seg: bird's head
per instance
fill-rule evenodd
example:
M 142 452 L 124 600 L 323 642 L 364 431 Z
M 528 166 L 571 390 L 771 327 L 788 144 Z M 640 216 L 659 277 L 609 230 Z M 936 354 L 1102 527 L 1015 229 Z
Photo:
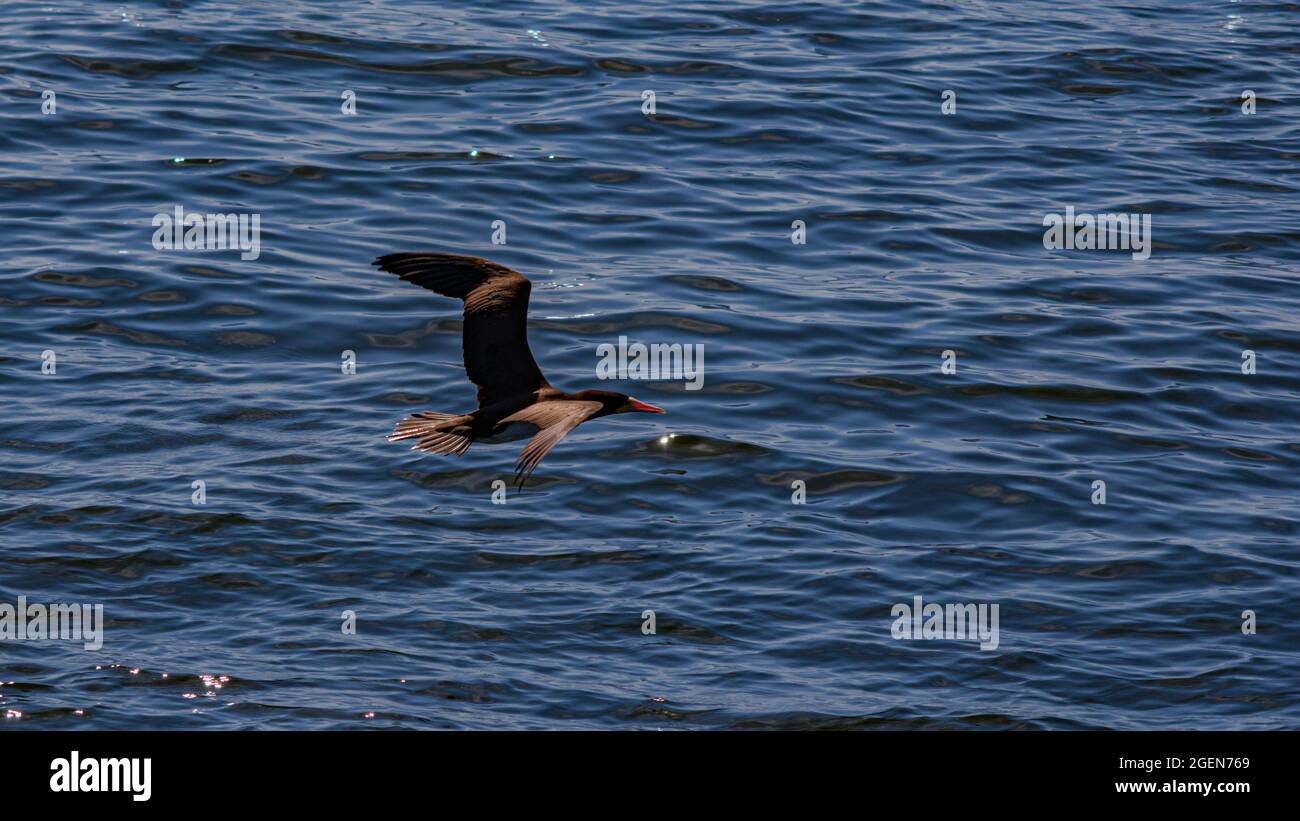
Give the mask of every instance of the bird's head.
M 643 402 L 624 394 L 608 391 L 591 390 L 584 391 L 577 395 L 579 398 L 600 401 L 604 407 L 598 415 L 607 415 L 631 412 L 660 413 L 666 413 L 665 409 Z

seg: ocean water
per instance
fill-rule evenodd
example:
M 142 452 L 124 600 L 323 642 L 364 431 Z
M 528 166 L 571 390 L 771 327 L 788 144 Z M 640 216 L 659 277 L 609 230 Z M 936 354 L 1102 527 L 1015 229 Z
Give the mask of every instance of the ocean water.
M 0 602 L 102 604 L 103 647 L 73 641 L 0 640 L 0 727 L 70 729 L 609 728 L 1298 728 L 1300 264 L 1297 5 L 1285 2 L 516 2 L 9 2 L 0 38 Z M 462 458 L 422 456 L 384 438 L 406 413 L 474 407 L 460 361 L 460 306 L 370 267 L 377 254 L 420 249 L 484 255 L 532 278 L 531 349 L 557 387 L 621 389 L 670 412 L 595 420 L 576 429 L 502 505 L 491 498 L 523 443 L 473 446 Z M 1066 211 L 1149 215 L 1151 254 L 1045 248 L 1043 219 Z M 152 219 L 175 210 L 260 216 L 260 251 L 155 249 Z M 597 380 L 597 347 L 632 341 L 704 346 L 704 380 Z M 894 638 L 895 607 L 922 602 L 997 605 L 998 643 Z

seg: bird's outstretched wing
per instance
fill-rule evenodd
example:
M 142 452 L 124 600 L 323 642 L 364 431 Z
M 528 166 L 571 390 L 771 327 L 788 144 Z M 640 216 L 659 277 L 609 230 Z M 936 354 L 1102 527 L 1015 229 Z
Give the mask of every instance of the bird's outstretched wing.
M 537 425 L 539 430 L 521 451 L 516 468 L 515 481 L 516 487 L 520 487 L 549 451 L 564 438 L 569 431 L 601 409 L 601 403 L 592 401 L 566 400 L 537 402 L 503 419 L 501 423 L 525 422 Z
M 527 314 L 531 283 L 526 277 L 510 268 L 476 257 L 439 253 L 397 253 L 379 257 L 373 264 L 408 281 L 442 295 L 464 300 L 463 357 L 467 376 L 478 388 L 478 406 L 483 407 L 549 386 L 530 352 L 527 340 Z

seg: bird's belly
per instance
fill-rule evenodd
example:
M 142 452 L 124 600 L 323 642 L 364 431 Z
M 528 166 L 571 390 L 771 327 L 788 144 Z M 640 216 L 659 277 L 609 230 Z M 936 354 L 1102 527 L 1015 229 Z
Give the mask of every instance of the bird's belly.
M 513 422 L 497 426 L 490 437 L 478 440 L 484 443 L 491 444 L 509 442 L 529 438 L 537 433 L 539 429 L 537 425 L 527 422 Z

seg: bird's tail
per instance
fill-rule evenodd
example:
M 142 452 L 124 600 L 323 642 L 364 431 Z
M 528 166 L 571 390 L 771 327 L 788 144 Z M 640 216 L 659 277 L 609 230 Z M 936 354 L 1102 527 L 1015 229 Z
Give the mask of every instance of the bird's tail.
M 472 439 L 446 429 L 456 427 L 462 419 L 461 415 L 424 411 L 415 414 L 397 423 L 394 433 L 387 436 L 390 442 L 412 439 L 416 440 L 412 448 L 434 454 L 447 454 L 462 455 L 472 443 Z

